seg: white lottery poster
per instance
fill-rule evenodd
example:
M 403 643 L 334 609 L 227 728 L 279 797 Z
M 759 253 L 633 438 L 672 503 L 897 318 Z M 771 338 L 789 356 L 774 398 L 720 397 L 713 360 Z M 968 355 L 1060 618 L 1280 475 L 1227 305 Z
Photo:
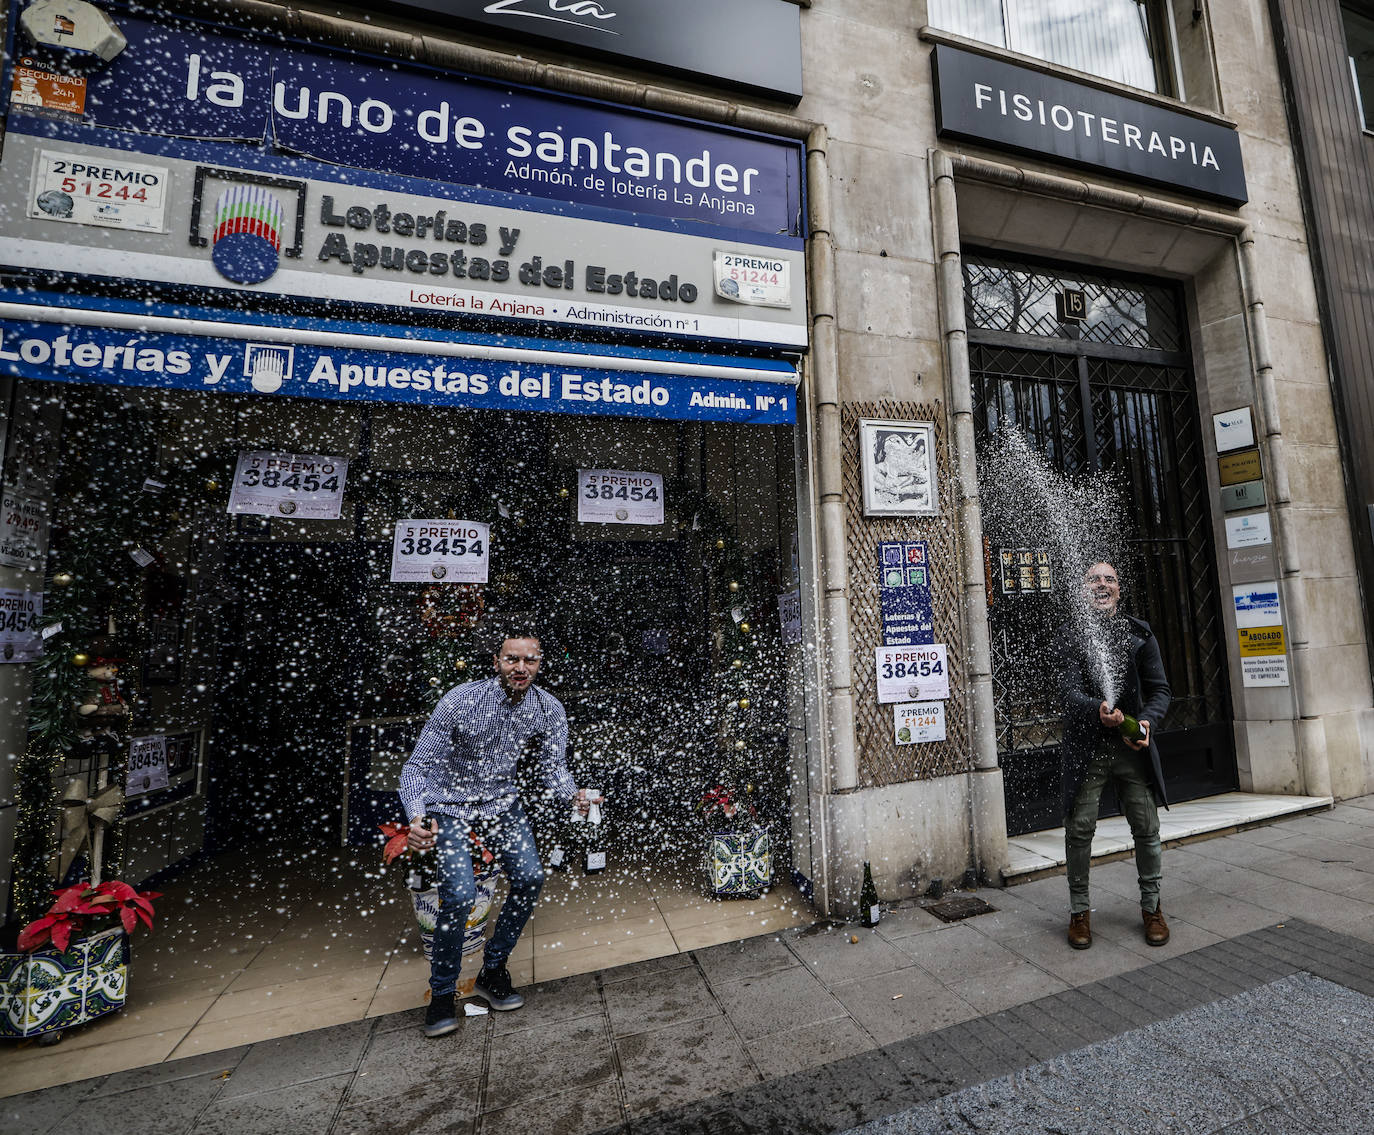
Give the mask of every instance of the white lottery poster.
M 393 543 L 391 582 L 422 582 L 487 583 L 489 567 L 489 526 L 484 523 L 464 520 L 404 519 L 396 522 Z
M 259 451 L 239 454 L 228 506 L 228 513 L 290 517 L 294 519 L 339 519 L 349 460 L 340 457 Z
M 169 787 L 169 776 L 165 734 L 130 738 L 130 744 L 125 789 L 125 797 L 143 794 L 154 790 Z
M 42 593 L 0 587 L 0 663 L 29 663 L 42 655 L 42 639 L 37 625 L 42 616 Z
M 777 599 L 778 603 L 781 634 L 781 642 L 785 645 L 799 644 L 802 640 L 802 614 L 799 588 L 778 595 Z
M 949 695 L 947 649 L 945 644 L 930 644 L 917 646 L 879 647 L 875 649 L 878 700 L 879 704 L 947 699 Z
M 664 524 L 664 494 L 662 477 L 655 473 L 612 470 L 578 470 L 578 521 L 585 523 L 617 523 L 659 525 Z
M 49 527 L 46 504 L 42 499 L 25 495 L 7 488 L 0 497 L 0 564 L 25 569 L 37 569 L 42 566 L 47 550 Z
M 944 703 L 940 701 L 919 703 L 903 703 L 894 706 L 894 738 L 897 746 L 946 740 Z

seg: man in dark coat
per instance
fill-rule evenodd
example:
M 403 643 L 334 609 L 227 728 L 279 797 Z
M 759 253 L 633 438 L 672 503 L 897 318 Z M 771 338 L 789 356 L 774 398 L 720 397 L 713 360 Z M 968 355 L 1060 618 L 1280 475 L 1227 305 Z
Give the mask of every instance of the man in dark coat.
M 1119 612 L 1120 584 L 1118 573 L 1110 562 L 1096 562 L 1085 571 L 1083 589 L 1086 610 L 1061 628 L 1056 653 L 1061 662 L 1061 690 L 1064 706 L 1064 737 L 1061 750 L 1065 815 L 1067 871 L 1072 909 L 1067 941 L 1076 950 L 1092 946 L 1088 877 L 1100 797 L 1105 784 L 1113 783 L 1134 839 L 1145 939 L 1152 947 L 1166 944 L 1170 934 L 1160 908 L 1161 848 L 1157 805 L 1167 804 L 1159 754 L 1152 735 L 1152 724 L 1162 719 L 1172 699 L 1158 644 L 1147 623 Z M 1136 740 L 1127 740 L 1119 730 L 1127 714 L 1139 720 L 1141 731 Z

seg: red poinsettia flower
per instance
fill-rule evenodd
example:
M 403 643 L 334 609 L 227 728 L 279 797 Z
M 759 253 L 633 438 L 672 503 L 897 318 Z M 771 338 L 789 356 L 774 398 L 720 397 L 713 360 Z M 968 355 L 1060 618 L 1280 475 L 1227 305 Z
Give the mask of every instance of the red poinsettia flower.
M 94 887 L 86 881 L 53 891 L 57 899 L 45 915 L 24 927 L 19 936 L 17 946 L 20 951 L 31 952 L 50 942 L 58 950 L 66 951 L 73 935 L 84 931 L 85 918 L 118 914 L 125 933 L 133 933 L 140 921 L 148 928 L 152 928 L 153 909 L 151 900 L 162 896 L 157 892 L 140 892 L 120 880 L 109 880 Z
M 383 851 L 384 864 L 390 864 L 401 856 L 409 854 L 408 839 L 409 825 L 397 823 L 383 823 L 378 827 L 387 838 Z

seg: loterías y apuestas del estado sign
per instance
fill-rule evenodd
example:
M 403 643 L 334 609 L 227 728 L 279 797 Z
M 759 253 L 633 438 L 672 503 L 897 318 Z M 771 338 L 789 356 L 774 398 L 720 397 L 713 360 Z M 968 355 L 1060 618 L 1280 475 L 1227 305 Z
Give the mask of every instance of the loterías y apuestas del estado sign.
M 1228 126 L 1150 102 L 942 44 L 935 47 L 933 57 L 938 134 L 1012 150 L 1241 206 L 1248 199 L 1238 134 Z

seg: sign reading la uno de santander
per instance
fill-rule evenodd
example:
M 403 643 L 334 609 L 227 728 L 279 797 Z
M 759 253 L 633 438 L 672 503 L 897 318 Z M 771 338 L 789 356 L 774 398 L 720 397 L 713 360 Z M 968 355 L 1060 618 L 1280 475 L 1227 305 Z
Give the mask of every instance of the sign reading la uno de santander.
M 120 18 L 130 46 L 89 81 L 84 120 L 102 127 L 185 138 L 270 143 L 282 151 L 347 166 L 544 199 L 721 226 L 776 236 L 801 238 L 801 143 L 683 121 L 465 76 L 389 66 L 366 59 L 212 33 L 197 25 L 128 17 Z

